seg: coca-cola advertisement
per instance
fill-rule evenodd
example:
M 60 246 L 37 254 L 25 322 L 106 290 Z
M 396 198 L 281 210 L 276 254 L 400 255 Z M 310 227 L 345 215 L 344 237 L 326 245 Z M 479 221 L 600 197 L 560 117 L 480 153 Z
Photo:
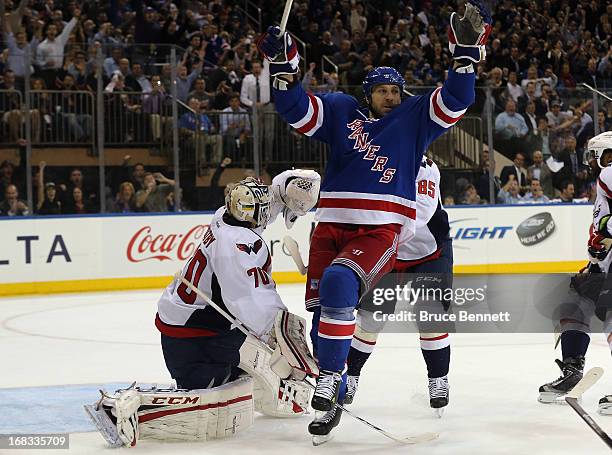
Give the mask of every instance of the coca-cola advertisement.
M 136 231 L 128 242 L 126 250 L 126 255 L 129 262 L 136 263 L 152 260 L 163 261 L 174 260 L 183 261 L 189 258 L 201 240 L 208 227 L 207 224 L 199 224 L 192 227 L 184 232 L 156 232 L 149 223 Z

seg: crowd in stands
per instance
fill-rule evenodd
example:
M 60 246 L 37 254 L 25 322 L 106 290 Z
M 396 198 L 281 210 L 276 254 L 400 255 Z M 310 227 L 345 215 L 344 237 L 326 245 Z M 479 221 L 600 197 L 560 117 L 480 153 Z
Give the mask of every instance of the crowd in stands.
M 252 139 L 250 115 L 275 112 L 265 65 L 261 65 L 255 44 L 258 32 L 243 13 L 243 2 L 224 0 L 199 1 L 129 0 L 7 0 L 1 2 L 2 32 L 0 42 L 0 143 L 24 144 L 23 92 L 26 72 L 30 75 L 32 144 L 69 138 L 77 142 L 91 141 L 94 121 L 93 95 L 103 86 L 106 114 L 105 139 L 110 145 L 137 142 L 163 142 L 172 130 L 169 106 L 173 68 L 168 59 L 171 45 L 179 46 L 176 86 L 177 98 L 189 108 L 182 106 L 178 126 L 182 146 L 195 155 L 199 175 L 218 168 L 223 156 L 244 154 Z M 603 91 L 612 90 L 612 5 L 601 0 L 584 1 L 570 0 L 519 1 L 501 0 L 495 4 L 486 61 L 477 66 L 477 101 L 467 114 L 481 116 L 490 111 L 494 117 L 495 148 L 513 160 L 513 169 L 494 179 L 497 202 L 513 203 L 592 198 L 592 179 L 586 169 L 583 147 L 595 131 L 609 130 L 612 105 L 602 102 L 594 119 L 590 92 L 575 90 L 584 82 Z M 434 0 L 308 0 L 295 0 L 288 27 L 298 39 L 300 52 L 307 58 L 302 85 L 315 92 L 343 91 L 357 95 L 363 78 L 374 66 L 389 65 L 399 70 L 413 91 L 443 83 L 450 63 L 446 30 L 453 8 L 463 11 L 462 3 Z M 43 165 L 34 180 L 36 204 L 34 208 L 24 207 L 24 182 L 11 183 L 4 178 L 10 163 L 2 171 L 0 213 L 82 213 L 97 209 L 101 196 L 110 200 L 118 211 L 165 209 L 173 205 L 172 181 L 162 175 L 137 172 L 128 179 L 112 178 L 106 195 L 74 183 L 72 173 L 62 186 L 47 180 Z M 489 201 L 489 160 L 482 156 L 472 179 L 454 184 L 454 193 L 444 195 L 447 203 L 479 204 Z M 270 116 L 261 116 L 263 163 L 274 148 L 275 125 Z M 263 26 L 278 22 L 285 2 L 260 0 Z M 30 54 L 32 65 L 26 65 L 25 54 Z M 485 89 L 490 87 L 492 96 L 487 99 Z M 98 63 L 98 52 L 102 55 L 101 72 Z

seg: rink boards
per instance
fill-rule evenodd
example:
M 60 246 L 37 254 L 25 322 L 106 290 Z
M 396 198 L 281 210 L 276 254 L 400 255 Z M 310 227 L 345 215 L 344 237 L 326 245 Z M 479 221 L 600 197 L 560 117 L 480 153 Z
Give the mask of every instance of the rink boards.
M 150 288 L 159 288 L 166 285 L 189 257 L 201 240 L 212 218 L 212 213 L 159 214 L 161 215 L 10 218 L 0 219 L 0 295 Z M 592 205 L 586 204 L 459 207 L 448 208 L 453 241 L 456 273 L 542 273 L 575 271 L 585 264 L 589 222 L 592 218 Z M 273 259 L 274 278 L 279 284 L 303 281 L 288 253 L 282 247 L 282 238 L 288 233 L 297 240 L 306 264 L 309 240 L 314 224 L 314 212 L 298 220 L 291 230 L 287 231 L 282 220 L 277 221 L 263 234 Z

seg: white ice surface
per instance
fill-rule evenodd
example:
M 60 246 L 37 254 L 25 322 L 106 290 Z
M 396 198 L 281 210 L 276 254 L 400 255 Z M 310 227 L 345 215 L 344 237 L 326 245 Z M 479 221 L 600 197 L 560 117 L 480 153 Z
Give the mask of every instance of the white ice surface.
M 558 376 L 558 368 L 554 364 L 553 337 L 549 334 L 466 334 L 452 336 L 451 390 L 450 403 L 442 420 L 435 418 L 428 406 L 425 369 L 416 334 L 383 334 L 372 357 L 364 369 L 357 398 L 350 409 L 398 436 L 434 430 L 441 434 L 438 440 L 416 446 L 398 446 L 345 414 L 332 442 L 313 449 L 306 429 L 310 416 L 294 420 L 278 420 L 257 416 L 253 428 L 233 439 L 212 442 L 165 444 L 143 441 L 129 451 L 154 454 L 233 454 L 264 453 L 268 454 L 321 453 L 405 453 L 429 455 L 446 454 L 543 454 L 593 455 L 609 453 L 608 449 L 568 406 L 543 405 L 536 402 L 538 386 Z M 55 295 L 0 299 L 0 388 L 7 388 L 75 384 L 138 382 L 170 383 L 159 345 L 159 334 L 153 325 L 158 291 Z M 607 393 L 612 393 L 610 381 L 612 371 L 584 395 L 583 404 L 605 430 L 612 433 L 612 419 L 595 415 L 597 399 Z M 109 454 L 99 433 L 72 433 L 70 453 L 89 454 Z M 587 369 L 594 366 L 610 367 L 610 352 L 602 334 L 594 334 L 587 359 Z M 303 314 L 303 285 L 285 285 L 278 287 L 283 299 L 293 311 Z

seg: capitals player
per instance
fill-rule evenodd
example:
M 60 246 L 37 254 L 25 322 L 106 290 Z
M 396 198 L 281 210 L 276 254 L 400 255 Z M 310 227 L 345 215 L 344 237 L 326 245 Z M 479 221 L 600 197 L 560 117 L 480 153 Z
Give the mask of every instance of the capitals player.
M 557 398 L 569 392 L 582 378 L 586 354 L 590 340 L 590 322 L 594 314 L 604 323 L 604 331 L 612 351 L 612 285 L 611 272 L 612 256 L 610 249 L 612 241 L 612 132 L 605 132 L 591 139 L 587 145 L 591 168 L 600 170 L 597 180 L 597 196 L 594 206 L 593 217 L 588 244 L 589 263 L 587 268 L 572 279 L 572 291 L 576 304 L 572 307 L 566 305 L 565 313 L 560 316 L 562 360 L 555 360 L 562 373 L 559 378 L 540 387 L 539 401 L 545 403 L 558 402 Z M 599 407 L 601 414 L 612 414 L 612 394 L 600 399 Z
M 423 283 L 443 290 L 452 288 L 453 251 L 448 216 L 441 203 L 440 192 L 440 173 L 436 163 L 424 156 L 418 173 L 416 197 L 417 209 L 416 233 L 412 240 L 405 235 L 400 237 L 397 258 L 393 272 L 399 274 L 416 274 L 412 278 L 413 286 L 419 286 L 419 275 L 424 278 Z M 420 343 L 423 357 L 427 367 L 430 405 L 440 417 L 449 399 L 448 375 L 450 360 L 450 342 L 448 333 L 426 333 L 421 330 Z M 344 404 L 353 403 L 362 369 L 374 349 L 378 336 L 384 326 L 384 322 L 376 320 L 373 316 L 373 311 L 381 310 L 372 306 L 368 307 L 368 302 L 362 302 L 357 315 L 357 326 L 352 340 L 347 362 L 348 368 L 347 388 Z M 426 303 L 428 311 L 447 311 L 451 302 L 446 300 Z M 435 309 L 432 305 L 440 306 Z
M 367 105 L 361 108 L 355 98 L 339 93 L 316 95 L 304 91 L 297 76 L 299 59 L 295 44 L 287 32 L 281 35 L 279 27 L 270 27 L 257 45 L 268 60 L 273 83 L 276 108 L 283 118 L 300 132 L 330 145 L 330 154 L 316 216 L 318 223 L 311 240 L 305 305 L 313 314 L 313 326 L 318 327 L 318 360 L 321 371 L 311 403 L 313 409 L 326 412 L 310 423 L 309 432 L 316 436 L 325 436 L 339 423 L 340 411 L 334 404 L 343 402 L 345 387 L 343 374 L 355 326 L 354 311 L 361 297 L 394 267 L 400 230 L 404 228 L 414 232 L 415 216 L 415 182 L 424 151 L 432 141 L 456 123 L 474 101 L 474 63 L 483 59 L 491 21 L 490 15 L 478 0 L 467 3 L 464 18 L 452 14 L 449 41 L 454 60 L 445 84 L 428 95 L 401 99 L 405 82 L 395 69 L 387 67 L 374 68 L 366 77 L 363 84 Z
M 282 212 L 288 225 L 312 208 L 318 200 L 320 177 L 315 171 L 291 170 L 277 176 L 270 187 L 251 177 L 232 186 L 226 198 L 226 205 L 217 211 L 200 244 L 182 270 L 182 277 L 245 326 L 258 340 L 236 329 L 198 294 L 181 280 L 175 279 L 164 291 L 159 301 L 155 324 L 161 333 L 161 345 L 167 367 L 179 389 L 149 389 L 131 388 L 103 398 L 97 405 L 85 407 L 107 441 L 113 446 L 134 445 L 138 439 L 203 439 L 222 438 L 244 430 L 252 423 L 254 409 L 270 416 L 283 417 L 300 416 L 306 412 L 311 388 L 302 382 L 306 373 L 316 373 L 316 363 L 309 353 L 304 335 L 305 320 L 288 312 L 276 290 L 271 274 L 271 255 L 261 234 L 268 223 Z

